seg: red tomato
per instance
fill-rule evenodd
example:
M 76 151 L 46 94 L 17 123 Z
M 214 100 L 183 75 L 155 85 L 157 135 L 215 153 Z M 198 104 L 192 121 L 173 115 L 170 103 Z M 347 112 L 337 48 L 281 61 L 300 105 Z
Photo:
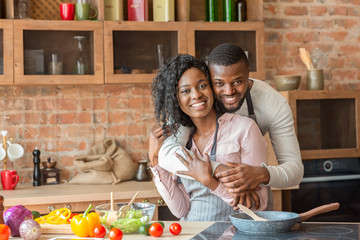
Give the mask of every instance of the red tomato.
M 177 235 L 181 233 L 182 228 L 180 224 L 176 223 L 172 223 L 169 228 L 169 230 L 173 235 Z
M 163 228 L 161 224 L 156 222 L 152 224 L 149 229 L 149 234 L 152 236 L 156 237 L 160 237 L 163 233 Z
M 109 236 L 110 240 L 121 240 L 123 236 L 123 234 L 121 230 L 117 228 L 112 228 L 109 232 Z
M 97 238 L 103 238 L 106 234 L 106 230 L 104 226 L 100 225 L 96 227 L 95 226 L 94 232 L 94 236 Z
M 11 230 L 10 227 L 5 224 L 0 224 L 0 240 L 8 240 L 11 234 Z

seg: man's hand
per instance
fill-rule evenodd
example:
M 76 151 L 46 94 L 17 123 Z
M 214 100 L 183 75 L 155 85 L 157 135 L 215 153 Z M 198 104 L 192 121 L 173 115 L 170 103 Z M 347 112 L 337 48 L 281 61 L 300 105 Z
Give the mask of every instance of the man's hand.
M 254 190 L 249 190 L 238 193 L 230 193 L 230 194 L 233 198 L 233 200 L 231 204 L 234 208 L 234 210 L 238 210 L 240 208 L 236 206 L 239 203 L 249 208 L 254 207 L 254 209 L 258 209 L 260 206 L 260 199 L 257 194 Z
M 150 131 L 149 142 L 149 158 L 151 166 L 152 167 L 156 167 L 154 166 L 158 165 L 158 153 L 165 139 L 164 134 L 165 134 L 165 130 L 161 127 L 160 127 Z
M 177 171 L 178 174 L 181 174 L 193 177 L 196 180 L 201 183 L 208 188 L 212 190 L 215 190 L 219 183 L 212 175 L 212 169 L 209 157 L 207 154 L 204 154 L 204 159 L 205 161 L 199 159 L 198 156 L 197 152 L 193 152 L 193 157 L 182 147 L 180 147 L 184 153 L 186 157 L 186 159 L 185 159 L 181 156 L 179 154 L 175 153 L 178 159 L 187 167 L 188 171 Z
M 243 163 L 237 164 L 228 162 L 227 164 L 233 169 L 218 172 L 216 168 L 215 174 L 216 178 L 224 184 L 228 188 L 230 192 L 235 193 L 239 193 L 243 191 L 256 189 L 261 183 L 267 184 L 270 179 L 270 175 L 268 171 L 265 167 L 255 166 L 251 166 Z

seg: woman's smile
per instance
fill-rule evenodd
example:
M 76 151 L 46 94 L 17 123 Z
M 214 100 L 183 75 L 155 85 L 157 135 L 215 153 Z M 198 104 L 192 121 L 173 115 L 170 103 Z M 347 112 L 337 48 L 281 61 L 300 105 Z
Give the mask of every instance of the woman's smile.
M 203 71 L 194 67 L 189 69 L 184 72 L 179 80 L 178 85 L 178 92 L 177 96 L 178 100 L 181 110 L 191 118 L 206 117 L 213 110 L 213 103 L 214 99 L 213 94 L 209 81 Z

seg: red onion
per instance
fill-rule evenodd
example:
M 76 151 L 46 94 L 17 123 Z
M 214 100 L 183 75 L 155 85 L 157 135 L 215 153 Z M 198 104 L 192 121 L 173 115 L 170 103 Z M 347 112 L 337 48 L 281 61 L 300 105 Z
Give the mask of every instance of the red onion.
M 11 207 L 5 211 L 3 215 L 5 224 L 9 226 L 11 230 L 11 236 L 15 237 L 19 236 L 19 227 L 22 222 L 26 219 L 32 219 L 32 212 L 21 205 L 18 205 Z
M 21 238 L 22 238 L 25 240 L 36 240 L 40 238 L 41 234 L 41 226 L 35 221 L 31 219 L 25 219 L 21 224 L 19 230 Z

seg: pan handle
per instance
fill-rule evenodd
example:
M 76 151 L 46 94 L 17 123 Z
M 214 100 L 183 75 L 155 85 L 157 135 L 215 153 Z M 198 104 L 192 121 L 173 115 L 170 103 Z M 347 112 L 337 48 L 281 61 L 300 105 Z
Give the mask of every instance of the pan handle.
M 303 213 L 299 214 L 299 215 L 301 222 L 303 222 L 312 217 L 320 214 L 336 210 L 340 207 L 338 206 L 340 206 L 338 202 L 336 202 L 334 203 L 328 204 L 320 206 Z

